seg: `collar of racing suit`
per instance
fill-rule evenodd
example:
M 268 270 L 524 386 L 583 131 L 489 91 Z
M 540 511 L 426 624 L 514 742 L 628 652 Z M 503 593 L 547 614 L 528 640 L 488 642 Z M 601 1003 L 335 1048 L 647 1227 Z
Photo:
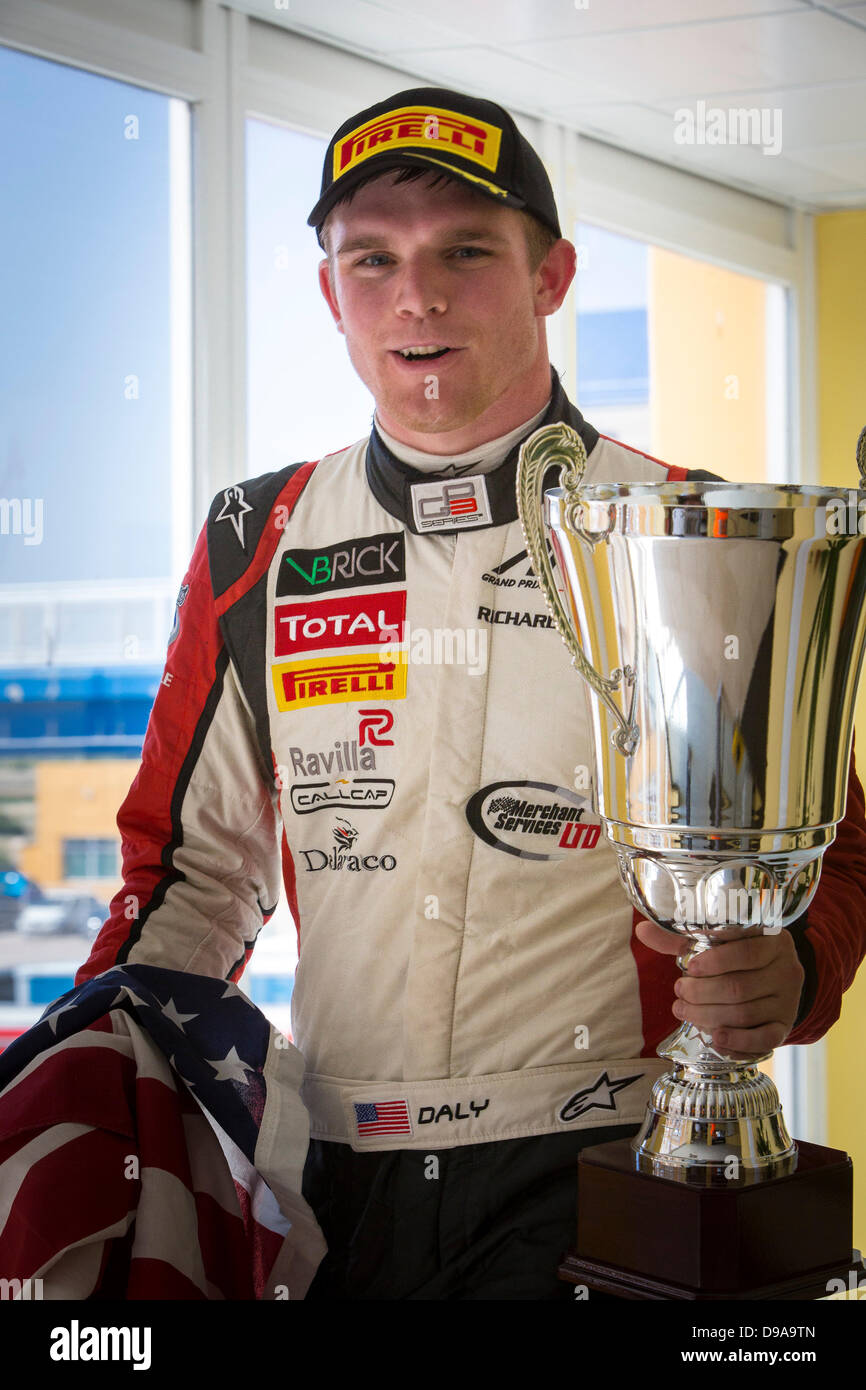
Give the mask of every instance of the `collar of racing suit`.
M 517 520 L 516 471 L 520 447 L 530 432 L 549 424 L 562 421 L 572 426 L 580 434 L 588 455 L 592 451 L 600 435 L 567 398 L 555 369 L 551 367 L 551 397 L 547 410 L 538 425 L 517 441 L 500 465 L 484 475 L 492 519 L 484 525 L 501 525 Z M 376 499 L 391 515 L 402 521 L 411 532 L 419 534 L 414 518 L 411 491 L 413 485 L 451 478 L 451 473 L 441 475 L 416 469 L 398 459 L 385 444 L 374 423 L 366 455 L 367 480 Z M 436 535 L 446 535 L 480 528 L 463 526 L 437 529 Z

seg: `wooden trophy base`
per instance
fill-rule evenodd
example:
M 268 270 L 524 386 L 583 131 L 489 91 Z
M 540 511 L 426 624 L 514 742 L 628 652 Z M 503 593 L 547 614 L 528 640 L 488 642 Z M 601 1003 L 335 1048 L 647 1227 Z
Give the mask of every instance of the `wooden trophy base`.
M 583 1149 L 578 1158 L 578 1246 L 567 1254 L 558 1272 L 561 1279 L 625 1299 L 702 1301 L 709 1300 L 817 1299 L 826 1295 L 828 1279 L 845 1277 L 854 1264 L 852 1220 L 853 1169 L 849 1156 L 841 1151 L 798 1141 L 796 1170 L 782 1176 L 748 1184 L 741 1178 L 707 1177 L 698 1170 L 687 1182 L 640 1171 L 628 1139 Z

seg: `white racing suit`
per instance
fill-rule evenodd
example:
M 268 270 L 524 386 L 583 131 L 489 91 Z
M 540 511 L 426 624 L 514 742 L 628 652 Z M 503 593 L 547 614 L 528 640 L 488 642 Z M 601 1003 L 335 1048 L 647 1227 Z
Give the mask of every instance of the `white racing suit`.
M 517 1155 L 515 1200 L 558 1165 L 565 1186 L 538 1267 L 570 1243 L 576 1149 L 641 1121 L 652 1082 L 663 1068 L 654 1049 L 671 1028 L 675 958 L 642 947 L 611 847 L 600 833 L 587 776 L 592 760 L 585 696 L 529 563 L 514 501 L 518 446 L 489 474 L 438 481 L 396 460 L 374 429 L 369 440 L 226 490 L 216 498 L 185 578 L 138 776 L 117 820 L 124 838 L 124 885 L 77 983 L 117 963 L 146 963 L 239 980 L 259 932 L 278 901 L 282 879 L 299 931 L 299 962 L 293 996 L 293 1037 L 306 1062 L 303 1096 L 311 1117 L 310 1197 L 342 1272 L 322 1276 L 330 1297 L 553 1297 L 500 1271 L 517 1217 L 486 1245 L 503 1179 L 478 1168 Z M 866 825 L 853 763 L 847 810 L 813 905 L 793 930 L 806 978 L 794 1042 L 826 1032 L 866 947 Z M 580 432 L 589 454 L 586 482 L 692 477 L 599 435 L 568 401 L 555 372 L 545 423 L 564 419 Z M 424 1269 L 404 1249 L 413 1210 L 430 1207 Z M 425 1170 L 431 1156 L 459 1177 L 459 1215 L 443 1216 L 446 1182 Z M 467 1163 L 475 1174 L 484 1212 L 465 1209 Z M 533 1263 L 514 1247 L 512 1267 Z

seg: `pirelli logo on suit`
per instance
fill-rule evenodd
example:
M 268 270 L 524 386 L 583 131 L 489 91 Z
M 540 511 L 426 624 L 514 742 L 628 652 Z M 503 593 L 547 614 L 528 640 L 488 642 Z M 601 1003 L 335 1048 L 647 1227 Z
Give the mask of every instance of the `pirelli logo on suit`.
M 278 709 L 288 711 L 307 706 L 351 702 L 370 699 L 405 699 L 408 667 L 405 661 L 385 662 L 374 656 L 355 656 L 345 655 L 279 665 L 272 667 L 274 688 Z

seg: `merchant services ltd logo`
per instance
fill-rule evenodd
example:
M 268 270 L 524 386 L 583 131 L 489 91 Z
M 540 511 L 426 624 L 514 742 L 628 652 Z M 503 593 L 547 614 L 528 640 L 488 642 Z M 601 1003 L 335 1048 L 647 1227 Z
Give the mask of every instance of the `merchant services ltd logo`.
M 590 800 L 560 786 L 529 780 L 516 780 L 492 783 L 473 794 L 466 806 L 466 817 L 475 834 L 489 846 L 520 858 L 538 860 L 560 860 L 571 850 L 594 849 L 600 838 L 601 826 L 593 814 Z

